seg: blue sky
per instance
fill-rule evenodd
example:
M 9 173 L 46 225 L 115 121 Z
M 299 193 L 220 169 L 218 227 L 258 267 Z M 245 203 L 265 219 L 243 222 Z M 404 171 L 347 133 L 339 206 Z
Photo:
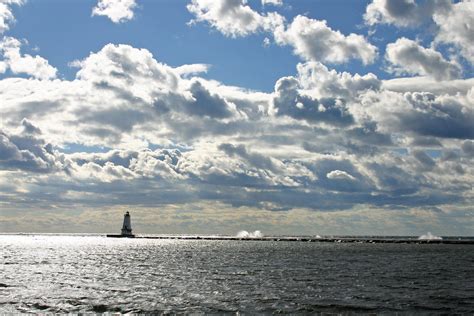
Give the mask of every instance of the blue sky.
M 27 39 L 29 44 L 24 50 L 31 53 L 35 49 L 59 70 L 60 76 L 70 80 L 74 78 L 77 69 L 67 66 L 72 60 L 85 58 L 90 52 L 96 51 L 108 43 L 127 44 L 140 48 L 146 48 L 159 60 L 171 66 L 194 63 L 204 63 L 212 65 L 206 77 L 221 81 L 226 84 L 271 92 L 275 82 L 279 77 L 295 74 L 295 64 L 300 60 L 291 53 L 291 48 L 274 45 L 263 47 L 263 39 L 269 35 L 262 33 L 243 38 L 230 39 L 202 24 L 186 25 L 194 16 L 184 9 L 188 1 L 143 1 L 138 3 L 134 18 L 126 23 L 114 24 L 106 17 L 98 16 L 91 18 L 91 9 L 95 1 L 76 0 L 67 2 L 49 0 L 45 1 L 29 0 L 28 5 L 13 8 L 17 22 L 9 33 L 13 37 Z M 327 20 L 330 27 L 340 31 L 344 34 L 357 33 L 368 35 L 370 27 L 364 24 L 363 17 L 368 1 L 354 1 L 349 8 L 346 1 L 293 1 L 280 7 L 271 6 L 263 9 L 267 11 L 277 11 L 289 20 L 300 13 L 315 19 Z M 432 39 L 433 35 L 427 28 L 418 33 L 411 29 L 399 30 L 391 26 L 382 26 L 374 33 L 372 42 L 382 53 L 386 44 L 393 41 L 398 37 L 405 36 L 409 38 Z M 348 71 L 354 73 L 374 72 L 381 79 L 394 77 L 383 70 L 383 59 L 379 58 L 373 65 L 364 66 L 360 61 L 354 60 L 333 67 L 339 71 Z M 252 1 L 248 4 L 257 10 L 262 8 L 260 1 Z M 346 13 L 341 19 L 341 11 Z
M 319 0 L 291 1 L 197 0 L 175 1 L 127 0 L 76 0 L 72 1 L 0 0 L 0 198 L 0 231 L 32 231 L 97 232 L 114 231 L 124 211 L 131 209 L 140 232 L 215 233 L 232 234 L 240 230 L 260 230 L 268 234 L 423 234 L 473 235 L 473 227 L 474 81 L 473 77 L 474 45 L 472 36 L 474 3 L 470 1 L 421 1 L 407 0 L 327 1 Z

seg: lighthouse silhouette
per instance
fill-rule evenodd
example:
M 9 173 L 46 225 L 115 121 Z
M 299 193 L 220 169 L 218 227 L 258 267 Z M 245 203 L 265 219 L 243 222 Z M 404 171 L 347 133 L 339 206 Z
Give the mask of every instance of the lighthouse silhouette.
M 123 225 L 121 231 L 121 235 L 124 236 L 130 237 L 134 236 L 132 233 L 131 221 L 131 217 L 129 212 L 127 211 L 124 216 Z

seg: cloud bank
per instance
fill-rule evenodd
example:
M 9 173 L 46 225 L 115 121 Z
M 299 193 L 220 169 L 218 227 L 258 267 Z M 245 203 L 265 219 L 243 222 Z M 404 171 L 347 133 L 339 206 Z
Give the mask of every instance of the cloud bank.
M 301 226 L 310 231 L 309 223 L 323 223 L 339 232 L 353 224 L 353 232 L 375 227 L 380 222 L 394 233 L 444 226 L 457 227 L 464 233 L 472 231 L 472 189 L 474 149 L 474 91 L 472 78 L 463 78 L 463 63 L 447 57 L 433 46 L 428 48 L 411 39 L 399 38 L 384 49 L 387 68 L 394 75 L 423 76 L 382 80 L 373 72 L 355 73 L 330 67 L 354 61 L 363 66 L 375 62 L 379 49 L 364 36 L 353 33 L 346 35 L 328 26 L 328 22 L 298 15 L 289 22 L 276 12 L 260 13 L 245 1 L 209 1 L 193 0 L 186 7 L 195 17 L 194 23 L 203 22 L 228 37 L 241 37 L 259 33 L 273 37 L 277 45 L 289 45 L 301 60 L 291 73 L 275 80 L 273 92 L 262 92 L 228 85 L 204 76 L 210 66 L 206 64 L 187 64 L 171 66 L 155 57 L 149 49 L 126 44 L 108 43 L 84 56 L 76 56 L 70 63 L 77 69 L 74 78 L 65 80 L 45 58 L 22 53 L 23 42 L 12 37 L 3 36 L 0 47 L 3 58 L 0 65 L 8 76 L 0 80 L 0 192 L 3 222 L 22 227 L 17 214 L 33 219 L 34 212 L 48 210 L 62 215 L 66 223 L 73 223 L 66 210 L 73 210 L 100 219 L 95 210 L 123 209 L 132 205 L 147 219 L 156 224 L 156 208 L 162 210 L 165 222 L 170 228 L 179 223 L 203 230 L 213 219 L 232 231 L 237 231 L 232 223 L 259 223 L 264 231 L 274 231 L 265 220 L 269 218 L 291 230 Z M 438 1 L 432 3 L 373 1 L 367 8 L 365 22 L 373 26 L 384 23 L 401 27 L 413 27 L 421 14 L 426 17 L 428 23 L 437 23 L 440 16 L 464 12 L 465 2 L 454 4 Z M 123 3 L 119 13 L 109 16 L 116 23 L 132 18 L 134 13 L 121 14 L 136 7 L 134 1 Z M 450 44 L 468 59 L 469 53 L 462 44 L 451 37 Z M 441 27 L 433 37 L 433 41 L 445 42 Z M 97 8 L 105 12 L 113 2 L 100 1 Z

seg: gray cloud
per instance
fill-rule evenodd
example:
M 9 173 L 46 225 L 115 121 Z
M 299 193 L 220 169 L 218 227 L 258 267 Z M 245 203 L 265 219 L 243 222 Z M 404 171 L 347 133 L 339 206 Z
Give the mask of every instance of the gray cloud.
M 220 144 L 218 148 L 226 153 L 227 155 L 232 156 L 236 155 L 248 161 L 254 166 L 258 168 L 274 170 L 275 166 L 271 159 L 262 155 L 254 153 L 249 153 L 246 148 L 242 145 L 235 146 L 231 144 Z
M 273 106 L 277 115 L 286 115 L 301 120 L 305 120 L 309 122 L 320 123 L 325 123 L 333 125 L 347 126 L 353 123 L 353 118 L 346 108 L 344 100 L 331 98 L 314 99 L 309 96 L 301 95 L 298 90 L 299 84 L 298 80 L 292 76 L 279 79 L 275 86 L 275 97 L 273 100 Z
M 422 165 L 423 169 L 427 169 L 429 170 L 435 167 L 436 163 L 432 158 L 423 151 L 421 150 L 414 150 L 412 153 L 413 155 L 421 165 Z
M 418 92 L 401 94 L 387 91 L 380 92 L 382 93 L 370 92 L 363 95 L 362 102 L 366 108 L 367 114 L 371 115 L 372 119 L 378 122 L 378 126 L 385 130 L 392 132 L 399 132 L 403 133 L 410 132 L 420 136 L 463 139 L 472 139 L 474 136 L 474 111 L 469 105 L 471 101 L 469 99 L 455 96 L 439 96 L 429 93 Z
M 6 134 L 0 130 L 0 168 L 8 170 L 22 170 L 41 173 L 62 170 L 65 168 L 58 153 L 54 151 L 51 144 L 45 143 L 45 141 L 41 139 L 29 134 L 27 130 L 25 134 L 13 135 Z
M 445 0 L 422 1 L 402 0 L 374 0 L 367 6 L 364 18 L 365 22 L 369 25 L 374 25 L 379 23 L 390 24 L 405 27 L 411 27 L 419 25 L 430 20 L 433 14 L 438 11 L 448 10 L 451 5 L 451 0 Z
M 190 91 L 194 99 L 193 101 L 186 105 L 186 111 L 192 115 L 207 116 L 217 118 L 223 118 L 230 117 L 232 113 L 227 102 L 221 97 L 217 95 L 213 95 L 198 81 L 194 81 L 190 88 Z
M 471 123 L 474 122 L 474 111 L 465 106 L 454 98 L 437 98 L 431 94 L 414 93 L 416 94 L 407 94 L 406 98 L 409 104 L 413 106 L 412 110 L 407 112 L 398 114 L 400 121 L 404 127 L 421 135 L 428 136 L 432 136 L 449 138 L 470 139 L 474 138 L 474 125 Z
M 474 157 L 474 141 L 470 140 L 465 140 L 462 144 L 461 149 L 462 147 L 463 152 L 472 157 Z

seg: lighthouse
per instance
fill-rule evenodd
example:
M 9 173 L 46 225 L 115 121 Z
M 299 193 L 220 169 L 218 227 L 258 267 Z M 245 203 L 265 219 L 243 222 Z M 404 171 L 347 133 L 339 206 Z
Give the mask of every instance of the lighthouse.
M 122 237 L 129 238 L 133 238 L 136 236 L 132 234 L 131 219 L 130 213 L 127 211 L 124 216 L 123 225 L 122 224 L 121 234 L 107 234 L 106 237 L 120 238 Z
M 123 225 L 121 231 L 121 235 L 124 236 L 129 237 L 133 237 L 131 223 L 131 217 L 128 211 L 127 211 L 124 216 Z

